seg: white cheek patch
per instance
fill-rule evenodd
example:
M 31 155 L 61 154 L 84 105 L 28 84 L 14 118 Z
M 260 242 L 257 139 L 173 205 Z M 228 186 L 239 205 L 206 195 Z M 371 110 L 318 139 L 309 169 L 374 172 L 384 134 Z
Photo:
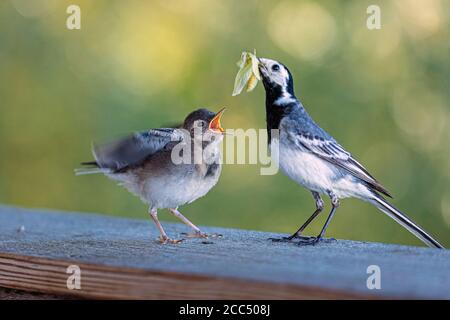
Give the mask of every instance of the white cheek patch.
M 287 70 L 283 67 L 281 67 L 281 73 L 283 77 L 285 84 L 287 87 L 287 82 L 289 78 L 289 74 Z
M 280 70 L 278 71 L 272 71 L 271 75 L 271 79 L 276 83 L 282 87 L 285 88 L 287 87 L 289 77 L 289 73 L 287 71 L 284 67 L 280 66 Z
M 286 87 L 286 81 L 282 74 L 278 71 L 278 72 L 272 74 L 272 80 L 279 85 L 284 88 Z
M 267 69 L 267 71 L 263 73 L 267 74 L 272 82 L 277 84 L 281 86 L 283 89 L 287 88 L 289 77 L 289 73 L 283 65 L 278 62 L 274 60 L 262 58 L 259 59 L 266 65 Z M 279 65 L 280 69 L 277 71 L 273 71 L 272 68 L 275 65 Z

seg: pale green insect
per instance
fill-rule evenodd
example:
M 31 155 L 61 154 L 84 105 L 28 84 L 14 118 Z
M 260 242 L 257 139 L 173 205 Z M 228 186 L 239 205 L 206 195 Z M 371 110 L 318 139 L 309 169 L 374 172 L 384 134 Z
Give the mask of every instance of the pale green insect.
M 259 71 L 258 64 L 259 63 L 256 54 L 257 53 L 243 52 L 240 59 L 237 64 L 240 69 L 237 74 L 235 80 L 234 88 L 232 96 L 235 96 L 241 93 L 244 88 L 246 89 L 246 92 L 252 91 L 256 86 L 258 82 L 261 78 Z

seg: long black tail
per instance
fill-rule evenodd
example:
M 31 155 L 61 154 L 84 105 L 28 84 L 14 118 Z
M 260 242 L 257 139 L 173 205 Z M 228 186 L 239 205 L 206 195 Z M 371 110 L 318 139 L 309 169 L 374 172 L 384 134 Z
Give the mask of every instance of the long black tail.
M 91 161 L 87 162 L 81 162 L 81 165 L 88 166 L 99 167 L 99 166 L 97 162 L 98 161 Z
M 415 223 L 411 219 L 380 196 L 377 196 L 372 199 L 372 203 L 389 216 L 400 224 L 417 237 L 430 247 L 435 248 L 439 248 L 443 249 L 444 247 L 436 240 Z
M 90 162 L 82 162 L 81 165 L 85 166 L 89 166 L 86 168 L 87 167 L 79 168 L 74 170 L 76 175 L 94 174 L 101 173 L 110 173 L 110 170 L 101 168 L 100 167 L 96 161 L 92 161 Z

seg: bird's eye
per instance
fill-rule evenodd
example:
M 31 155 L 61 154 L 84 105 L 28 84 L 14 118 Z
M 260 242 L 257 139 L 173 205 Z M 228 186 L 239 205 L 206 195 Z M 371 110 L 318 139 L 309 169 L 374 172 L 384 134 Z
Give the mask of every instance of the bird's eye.
M 202 121 L 197 121 L 197 127 L 202 128 L 204 126 L 204 122 Z
M 275 71 L 279 71 L 280 70 L 280 66 L 277 64 L 276 64 L 272 66 L 272 70 Z

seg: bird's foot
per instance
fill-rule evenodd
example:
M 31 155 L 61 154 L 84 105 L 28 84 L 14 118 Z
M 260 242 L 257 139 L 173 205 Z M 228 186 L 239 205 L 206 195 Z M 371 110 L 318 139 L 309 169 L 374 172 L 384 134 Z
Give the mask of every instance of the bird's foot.
M 183 239 L 172 239 L 166 236 L 167 237 L 160 236 L 158 239 L 161 244 L 178 244 L 185 240 Z
M 312 238 L 314 238 L 315 237 L 307 236 L 303 236 L 299 234 L 295 234 L 288 237 L 276 238 L 270 238 L 268 239 L 274 242 L 291 242 L 296 239 L 297 239 L 301 241 L 308 241 Z
M 309 237 L 309 239 L 305 240 L 300 240 L 297 244 L 297 245 L 302 246 L 313 245 L 313 246 L 321 242 L 322 243 L 331 243 L 337 241 L 335 238 L 331 238 L 313 237 Z
M 207 234 L 200 231 L 199 232 L 187 233 L 182 233 L 182 235 L 188 238 L 201 238 L 205 239 L 210 238 L 220 238 L 223 236 L 220 234 Z

